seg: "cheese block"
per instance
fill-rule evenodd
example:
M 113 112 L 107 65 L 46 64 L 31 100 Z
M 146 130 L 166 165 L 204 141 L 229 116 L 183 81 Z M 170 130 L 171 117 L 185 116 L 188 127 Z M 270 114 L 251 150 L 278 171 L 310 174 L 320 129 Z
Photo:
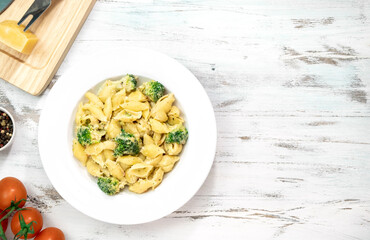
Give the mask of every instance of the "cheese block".
M 38 39 L 35 34 L 28 30 L 25 32 L 23 31 L 25 27 L 24 25 L 18 25 L 16 21 L 8 20 L 7 20 L 0 23 L 0 42 L 19 52 L 27 55 L 31 53 L 35 46 L 38 40 Z

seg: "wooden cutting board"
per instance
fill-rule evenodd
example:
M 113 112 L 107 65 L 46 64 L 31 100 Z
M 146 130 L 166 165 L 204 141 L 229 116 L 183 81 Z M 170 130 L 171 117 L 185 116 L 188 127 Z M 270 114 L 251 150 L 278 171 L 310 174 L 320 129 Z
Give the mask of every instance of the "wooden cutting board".
M 40 18 L 31 26 L 30 30 L 38 36 L 39 40 L 33 52 L 29 55 L 22 54 L 0 43 L 0 78 L 1 78 L 33 95 L 39 95 L 47 86 L 55 74 L 67 53 L 96 1 L 97 0 L 53 0 L 52 4 Z M 11 6 L 0 16 L 0 22 L 4 20 L 14 20 L 18 21 L 32 4 L 34 0 L 15 0 Z M 31 17 L 22 24 L 26 25 Z

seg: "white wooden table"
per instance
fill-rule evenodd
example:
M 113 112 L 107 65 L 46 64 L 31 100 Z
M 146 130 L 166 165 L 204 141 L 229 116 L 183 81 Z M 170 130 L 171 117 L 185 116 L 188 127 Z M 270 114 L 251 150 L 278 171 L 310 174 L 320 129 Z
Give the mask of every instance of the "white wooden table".
M 109 225 L 92 219 L 80 213 L 63 200 L 53 188 L 42 167 L 38 151 L 37 134 L 39 116 L 50 88 L 40 97 L 33 97 L 0 80 L 0 104 L 15 113 L 18 129 L 14 145 L 9 151 L 0 153 L 0 178 L 11 175 L 24 181 L 33 205 L 42 210 L 46 226 L 57 226 L 64 230 L 68 239 L 286 239 L 366 240 L 370 238 L 370 0 L 300 0 L 250 0 L 190 0 L 186 1 L 116 0 L 99 0 L 53 82 L 63 75 L 65 67 L 74 64 L 78 57 L 97 48 L 111 51 L 122 46 L 135 46 L 151 48 L 165 53 L 181 62 L 197 76 L 211 98 L 216 114 L 219 134 L 216 158 L 209 177 L 195 197 L 179 210 L 160 220 L 147 224 L 132 226 Z

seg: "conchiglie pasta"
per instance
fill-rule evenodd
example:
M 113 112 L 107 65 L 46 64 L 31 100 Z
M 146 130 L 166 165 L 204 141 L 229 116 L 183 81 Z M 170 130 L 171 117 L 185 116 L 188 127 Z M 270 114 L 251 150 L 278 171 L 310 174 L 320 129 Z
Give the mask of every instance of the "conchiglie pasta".
M 153 173 L 153 175 L 151 179 L 150 179 L 153 184 L 152 188 L 154 189 L 155 188 L 162 182 L 164 174 L 165 173 L 163 169 L 161 168 L 156 168 Z
M 127 110 L 122 110 L 113 118 L 116 120 L 122 121 L 123 122 L 132 122 L 141 118 L 142 114 L 142 112 L 136 112 L 126 109 Z
M 143 162 L 141 158 L 133 156 L 122 156 L 124 157 L 119 157 L 117 158 L 117 162 L 132 166 L 133 165 L 138 163 L 142 163 Z
M 115 161 L 116 157 L 115 159 L 114 153 L 113 151 L 109 149 L 105 149 L 104 151 L 103 149 L 103 153 L 106 160 L 108 159 L 114 161 Z
M 107 139 L 112 139 L 119 135 L 121 132 L 121 127 L 118 120 L 112 119 L 108 125 L 107 126 L 107 135 L 105 135 L 109 138 Z
M 153 166 L 145 163 L 136 163 L 138 164 L 134 164 L 128 171 L 127 169 L 127 174 L 133 175 L 137 177 L 144 178 L 148 177 L 148 176 L 153 168 Z
M 161 154 L 155 157 L 156 158 L 151 158 L 147 157 L 145 160 L 145 163 L 148 164 L 149 164 L 156 167 L 157 165 L 158 167 L 159 161 L 160 163 L 163 157 L 163 155 Z
M 168 133 L 169 131 L 169 130 L 168 126 L 164 123 L 158 121 L 154 119 L 150 119 L 149 121 L 151 126 L 152 131 L 156 133 Z
M 167 123 L 171 125 L 176 125 L 184 123 L 184 121 L 181 117 L 175 116 L 170 116 L 169 114 Z
M 154 132 L 153 137 L 154 143 L 159 146 L 162 145 L 165 140 L 166 136 L 165 134 L 155 133 Z
M 130 173 L 132 172 L 128 171 L 131 169 L 127 169 L 129 170 L 126 170 L 125 175 L 125 181 L 129 184 L 133 184 L 138 181 L 139 178 L 135 175 Z
M 81 123 L 81 119 L 84 113 L 83 108 L 83 104 L 81 101 L 78 106 L 75 118 L 75 123 L 76 125 L 80 125 Z
M 88 103 L 90 104 L 86 104 L 82 107 L 87 110 L 96 118 L 100 121 L 105 122 L 107 121 L 107 118 L 104 113 L 103 110 L 95 105 Z
M 118 163 L 111 160 L 107 160 L 106 163 L 106 165 L 108 169 L 112 176 L 118 179 L 119 180 L 123 180 L 124 178 L 124 172 L 120 165 Z
M 139 179 L 138 181 L 133 184 L 129 186 L 129 190 L 136 193 L 140 194 L 145 192 L 149 189 L 153 187 L 153 182 L 149 180 Z
M 85 148 L 85 153 L 89 155 L 97 155 L 102 152 L 102 151 L 106 149 L 113 150 L 115 149 L 116 145 L 116 143 L 112 141 L 105 141 L 103 142 L 102 142 L 90 145 Z
M 80 118 L 80 122 L 83 124 L 94 125 L 94 126 L 99 125 L 99 120 L 97 118 L 90 114 L 85 114 Z
M 90 92 L 87 92 L 85 95 L 86 99 L 87 97 L 90 102 L 98 107 L 103 108 L 104 106 L 103 102 L 94 94 Z
M 164 122 L 168 120 L 167 114 L 171 109 L 172 105 L 175 100 L 175 98 L 173 94 L 168 94 L 159 99 L 153 108 L 151 116 L 155 119 L 161 122 Z
M 121 90 L 115 94 L 113 95 L 112 100 L 112 107 L 114 111 L 117 110 L 124 101 L 126 95 L 126 91 L 123 89 Z
M 163 172 L 168 172 L 172 170 L 174 166 L 174 165 L 180 158 L 178 156 L 174 156 L 164 155 L 162 159 L 159 163 L 158 166 L 162 168 L 165 171 Z
M 135 91 L 128 95 L 126 99 L 125 98 L 126 102 L 146 102 L 146 97 L 141 91 L 137 90 L 138 91 Z
M 85 166 L 87 161 L 88 157 L 84 150 L 85 150 L 83 146 L 75 139 L 73 141 L 73 153 L 76 158 Z
M 125 170 L 129 168 L 133 165 L 138 163 L 142 163 L 144 161 L 141 158 L 133 156 L 124 156 L 122 157 L 118 157 L 116 161 L 119 163 L 123 170 Z
M 96 163 L 91 159 L 89 159 L 86 164 L 87 170 L 91 175 L 97 177 L 101 177 L 103 175 L 102 168 Z
M 93 161 L 99 165 L 100 167 L 104 168 L 105 166 L 105 157 L 103 153 L 101 153 L 97 155 L 92 155 L 91 157 Z
M 164 149 L 168 155 L 179 155 L 181 153 L 182 149 L 182 145 L 177 143 L 169 143 L 171 144 L 165 143 L 164 145 Z
M 162 148 L 154 144 L 149 144 L 147 145 L 143 145 L 145 146 L 141 149 L 141 153 L 145 156 L 149 158 L 154 158 L 161 154 L 164 154 L 165 152 Z
M 173 105 L 168 113 L 168 117 L 169 116 L 179 117 L 180 115 L 180 111 L 178 107 L 174 106 Z
M 106 101 L 104 105 L 104 107 L 103 111 L 107 119 L 110 119 L 112 115 L 112 104 L 111 97 L 109 97 Z
M 100 91 L 98 95 L 99 99 L 104 103 L 108 98 L 113 96 L 116 92 L 116 87 L 113 85 L 110 84 L 112 83 L 108 80 Z
M 144 145 L 155 144 L 153 138 L 147 134 L 146 133 L 143 137 L 143 141 Z
M 117 80 L 108 80 L 104 82 L 98 92 L 90 91 L 85 94 L 85 99 L 78 104 L 75 119 L 75 137 L 72 144 L 73 155 L 87 170 L 89 174 L 104 181 L 117 183 L 117 193 L 128 185 L 128 190 L 139 194 L 143 193 L 160 185 L 165 174 L 173 169 L 180 157 L 178 156 L 181 152 L 183 147 L 175 131 L 184 128 L 184 120 L 181 116 L 181 110 L 174 105 L 176 99 L 173 93 L 164 94 L 161 84 L 155 81 L 144 83 L 140 86 L 137 86 L 138 77 L 131 75 L 127 75 Z M 187 135 L 180 140 L 184 143 L 183 139 L 187 140 Z M 103 192 L 107 189 L 99 185 Z M 154 85 L 154 89 L 147 89 Z
M 142 153 L 139 153 L 138 157 L 144 161 L 146 158 Z
M 140 137 L 142 137 L 146 134 L 149 134 L 151 130 L 151 128 L 148 122 L 143 119 L 139 119 L 141 120 L 138 120 L 136 124 L 136 128 L 140 135 Z
M 130 110 L 136 112 L 145 110 L 149 108 L 150 107 L 146 104 L 141 102 L 131 101 L 130 102 L 126 102 L 121 105 L 122 108 L 126 110 Z
M 122 125 L 122 127 L 124 130 L 125 131 L 132 134 L 138 139 L 140 138 L 140 134 L 138 130 L 137 129 L 136 124 L 132 123 L 126 123 Z

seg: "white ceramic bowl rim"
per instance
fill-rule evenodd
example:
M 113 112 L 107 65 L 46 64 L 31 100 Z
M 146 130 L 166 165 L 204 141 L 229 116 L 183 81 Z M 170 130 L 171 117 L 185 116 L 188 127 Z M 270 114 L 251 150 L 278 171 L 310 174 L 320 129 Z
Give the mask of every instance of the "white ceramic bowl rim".
M 72 68 L 67 68 L 50 92 L 41 115 L 39 125 L 39 146 L 40 156 L 45 170 L 51 182 L 60 195 L 75 208 L 89 216 L 102 221 L 118 224 L 138 224 L 152 221 L 168 215 L 182 206 L 197 192 L 205 180 L 211 168 L 216 150 L 217 134 L 216 123 L 212 105 L 204 89 L 192 73 L 172 58 L 157 52 L 140 48 L 121 48 L 113 53 L 95 51 L 85 58 L 78 61 Z M 172 172 L 166 174 L 162 183 L 154 190 L 140 195 L 132 193 L 127 190 L 113 197 L 105 195 L 96 187 L 96 182 L 72 155 L 73 122 L 77 104 L 86 92 L 100 82 L 108 78 L 119 76 L 126 73 L 130 73 L 156 80 L 162 83 L 169 91 L 174 93 L 185 118 L 189 132 L 189 139 L 178 162 Z

